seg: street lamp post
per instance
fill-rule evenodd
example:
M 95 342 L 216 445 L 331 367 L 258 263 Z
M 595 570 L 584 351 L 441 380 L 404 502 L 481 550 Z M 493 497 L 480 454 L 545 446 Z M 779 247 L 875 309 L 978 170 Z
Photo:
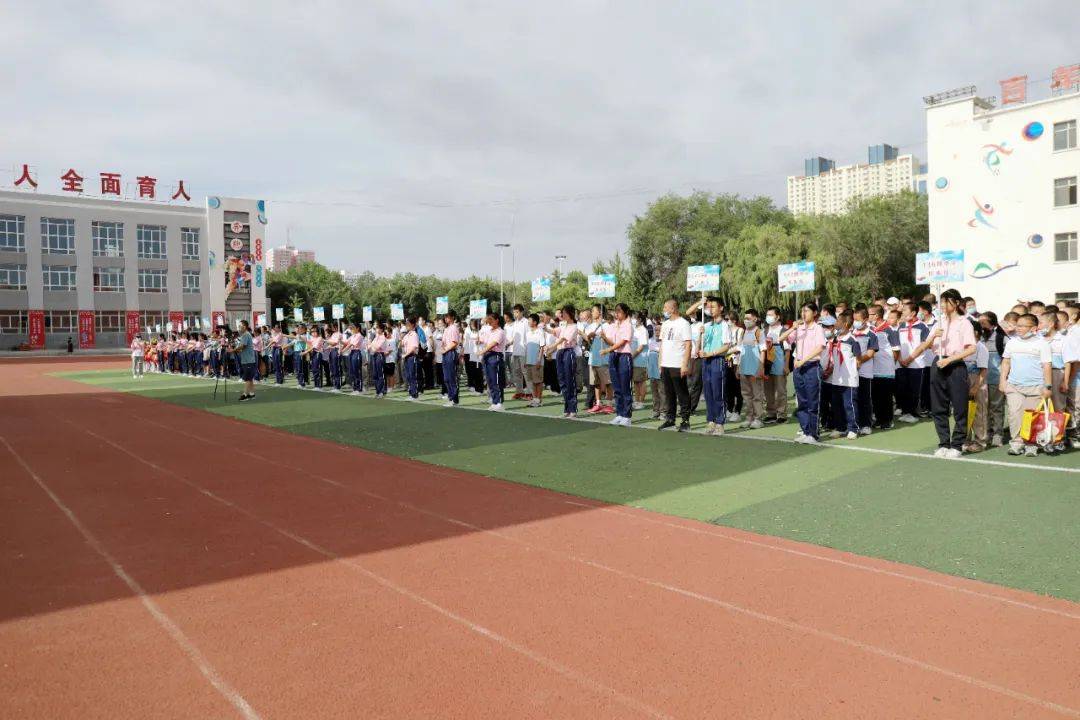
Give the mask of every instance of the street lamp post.
M 504 285 L 503 262 L 504 250 L 512 245 L 509 243 L 495 243 L 494 246 L 499 248 L 500 256 L 500 260 L 499 264 L 500 270 L 500 311 L 499 309 L 500 314 L 505 313 L 504 300 Z
M 555 260 L 557 264 L 558 270 L 560 277 L 562 276 L 563 272 L 563 263 L 567 257 L 566 255 L 556 255 Z

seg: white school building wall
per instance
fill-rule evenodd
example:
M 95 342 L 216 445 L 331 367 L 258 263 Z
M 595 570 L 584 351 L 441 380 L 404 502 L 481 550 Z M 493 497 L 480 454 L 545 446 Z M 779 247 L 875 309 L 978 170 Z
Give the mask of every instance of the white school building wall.
M 1003 314 L 1020 299 L 1050 302 L 1076 299 L 1080 286 L 1077 235 L 1080 230 L 1080 208 L 1077 204 L 1076 185 L 1080 170 L 1080 150 L 1077 146 L 1077 122 L 1080 117 L 1080 93 L 1074 92 L 1042 100 L 998 108 L 972 95 L 927 106 L 929 230 L 930 251 L 963 250 L 965 255 L 964 281 L 943 284 L 975 298 L 979 308 Z

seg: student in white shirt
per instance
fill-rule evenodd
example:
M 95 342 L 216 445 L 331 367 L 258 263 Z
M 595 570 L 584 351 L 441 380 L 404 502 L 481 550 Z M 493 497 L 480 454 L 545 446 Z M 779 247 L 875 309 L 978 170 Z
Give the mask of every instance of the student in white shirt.
M 1031 314 L 1023 314 L 1016 321 L 1016 335 L 1006 343 L 1002 361 L 1000 388 L 1005 395 L 1009 413 L 1010 439 L 1009 455 L 1027 454 L 1033 456 L 1037 454 L 1037 446 L 1027 445 L 1020 435 L 1024 412 L 1037 406 L 1041 399 L 1049 399 L 1052 393 L 1051 358 L 1050 344 L 1037 333 L 1038 318 Z
M 845 437 L 850 440 L 858 438 L 858 415 L 855 400 L 859 384 L 858 359 L 860 350 L 858 342 L 852 337 L 851 330 L 853 319 L 852 313 L 846 312 L 837 316 L 834 335 L 830 340 L 825 350 L 827 355 L 823 371 L 825 375 L 825 383 L 832 397 L 831 408 L 832 413 L 830 437 L 835 438 Z
M 1064 369 L 1062 375 L 1061 387 L 1067 396 L 1066 410 L 1071 414 L 1068 436 L 1074 449 L 1080 449 L 1080 397 L 1080 326 L 1077 322 L 1080 310 L 1071 306 L 1067 311 L 1071 323 L 1062 350 Z
M 527 321 L 528 327 L 523 338 L 525 347 L 524 370 L 528 385 L 526 389 L 531 391 L 531 398 L 527 407 L 541 407 L 542 402 L 544 379 L 544 358 L 549 336 L 542 324 L 538 315 L 534 313 L 529 316 Z
M 633 363 L 632 378 L 634 386 L 634 397 L 633 410 L 638 411 L 644 409 L 644 405 L 648 375 L 649 335 L 646 324 L 647 316 L 644 312 L 638 311 L 632 319 L 633 328 L 632 363 Z
M 969 389 L 969 401 L 975 403 L 975 412 L 963 451 L 967 453 L 976 453 L 985 450 L 988 445 L 988 388 L 987 384 L 989 357 L 987 341 L 991 339 L 991 331 L 980 327 L 978 332 L 975 353 L 965 358 L 968 372 Z
M 512 399 L 532 399 L 532 395 L 528 385 L 526 366 L 526 336 L 531 325 L 524 313 L 524 307 L 520 304 L 515 304 L 512 308 L 512 320 L 506 328 L 507 337 L 510 353 L 510 362 L 509 373 L 510 383 L 516 388 Z
M 678 301 L 670 299 L 664 303 L 664 321 L 660 329 L 660 367 L 667 399 L 666 418 L 658 429 L 662 430 L 675 426 L 676 406 L 677 400 L 681 422 L 678 428 L 678 432 L 690 432 L 690 401 L 686 377 L 690 375 L 691 331 L 689 322 L 678 313 Z

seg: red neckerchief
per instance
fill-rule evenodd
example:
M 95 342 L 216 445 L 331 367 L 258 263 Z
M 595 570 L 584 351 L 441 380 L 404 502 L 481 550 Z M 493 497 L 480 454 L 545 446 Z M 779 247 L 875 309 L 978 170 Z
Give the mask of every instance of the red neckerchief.
M 830 357 L 835 349 L 838 360 L 838 365 L 843 366 L 843 358 L 840 346 L 841 341 L 839 337 L 837 337 L 829 341 L 829 348 L 828 352 Z
M 885 332 L 889 327 L 888 321 L 883 320 L 881 324 L 877 327 L 873 329 L 875 333 Z
M 913 343 L 913 331 L 912 333 L 913 327 L 910 321 L 906 323 L 907 338 L 910 345 Z

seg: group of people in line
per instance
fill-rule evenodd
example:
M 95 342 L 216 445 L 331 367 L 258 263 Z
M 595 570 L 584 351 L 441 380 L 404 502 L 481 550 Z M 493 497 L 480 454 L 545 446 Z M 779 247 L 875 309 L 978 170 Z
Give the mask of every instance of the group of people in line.
M 1076 408 L 1080 400 L 1080 306 L 1022 302 L 1000 318 L 993 312 L 979 312 L 974 299 L 949 290 L 937 296 L 876 298 L 872 303 L 803 304 L 798 318 L 788 322 L 779 308 L 728 310 L 718 297 L 703 297 L 682 311 L 672 298 L 655 317 L 620 304 L 526 314 L 524 306 L 464 322 L 452 311 L 432 321 L 413 315 L 400 322 L 298 324 L 232 332 L 223 326 L 208 334 L 176 333 L 132 341 L 133 375 L 141 376 L 143 369 L 215 377 L 241 376 L 250 383 L 241 400 L 254 399 L 254 383 L 266 379 L 282 385 L 290 374 L 298 386 L 319 391 L 363 393 L 368 387 L 378 399 L 398 389 L 414 399 L 437 386 L 446 406 L 458 406 L 461 373 L 470 392 L 489 395 L 491 411 L 504 409 L 504 391 L 533 408 L 543 405 L 546 390 L 561 395 L 563 417 L 576 418 L 582 403 L 587 414 L 611 414 L 611 425 L 630 427 L 634 413 L 646 410 L 648 400 L 660 430 L 690 431 L 690 420 L 704 398 L 706 434 L 721 435 L 732 422 L 751 429 L 789 421 L 789 375 L 795 390 L 798 443 L 814 444 L 826 437 L 849 440 L 932 417 L 941 457 L 952 458 L 1007 444 L 1012 455 L 1063 451 L 1069 443 L 1080 448 Z M 1020 436 L 1024 414 L 1044 401 L 1073 415 L 1065 440 L 1040 446 Z

